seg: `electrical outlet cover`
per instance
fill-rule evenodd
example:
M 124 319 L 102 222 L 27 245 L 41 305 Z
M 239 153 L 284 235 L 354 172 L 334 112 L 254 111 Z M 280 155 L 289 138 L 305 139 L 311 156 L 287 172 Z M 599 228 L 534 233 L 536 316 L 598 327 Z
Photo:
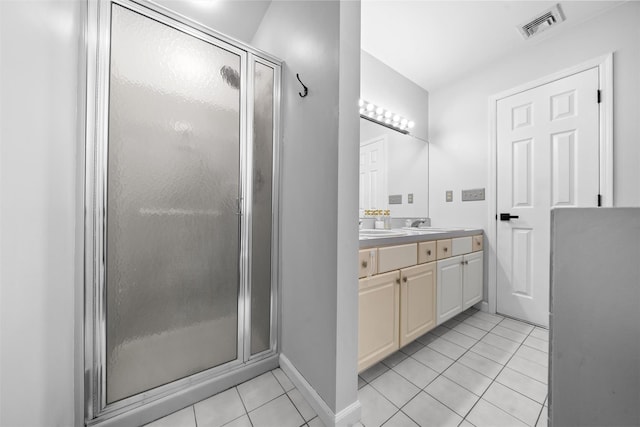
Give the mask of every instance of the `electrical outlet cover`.
M 452 190 L 448 190 L 447 192 L 446 190 L 446 202 L 452 202 L 453 200 L 453 192 Z

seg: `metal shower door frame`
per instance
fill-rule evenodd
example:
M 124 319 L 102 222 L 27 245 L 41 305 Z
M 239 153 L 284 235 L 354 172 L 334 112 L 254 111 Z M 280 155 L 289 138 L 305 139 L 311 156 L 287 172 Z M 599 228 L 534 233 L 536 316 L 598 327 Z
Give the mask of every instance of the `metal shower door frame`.
M 84 167 L 84 352 L 84 417 L 87 424 L 95 424 L 133 410 L 225 375 L 229 375 L 278 354 L 278 322 L 279 232 L 280 140 L 281 60 L 220 33 L 150 1 L 140 0 L 88 0 L 85 27 L 86 54 L 86 101 Z M 240 80 L 240 120 L 239 197 L 241 210 L 238 259 L 239 266 L 237 358 L 229 362 L 151 389 L 110 404 L 106 403 L 106 257 L 108 126 L 110 60 L 111 10 L 113 4 L 119 5 L 191 36 L 238 55 L 241 61 Z M 273 139 L 271 303 L 270 348 L 258 354 L 250 355 L 251 313 L 250 265 L 251 249 L 252 166 L 253 66 L 254 60 L 274 68 L 274 114 Z

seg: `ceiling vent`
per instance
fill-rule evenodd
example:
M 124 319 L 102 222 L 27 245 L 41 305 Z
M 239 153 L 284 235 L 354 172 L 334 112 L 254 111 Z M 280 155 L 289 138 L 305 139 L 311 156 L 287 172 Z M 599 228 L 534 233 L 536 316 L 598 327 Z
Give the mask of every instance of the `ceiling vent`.
M 559 4 L 556 5 L 538 15 L 528 22 L 518 26 L 518 29 L 524 38 L 528 39 L 564 21 L 565 19 Z

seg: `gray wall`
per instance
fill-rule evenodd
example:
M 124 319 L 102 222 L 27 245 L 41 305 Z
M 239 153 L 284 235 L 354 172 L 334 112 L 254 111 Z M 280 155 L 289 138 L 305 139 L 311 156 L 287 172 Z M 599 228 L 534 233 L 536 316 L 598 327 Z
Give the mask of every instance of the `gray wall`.
M 365 51 L 361 51 L 361 97 L 369 102 L 381 104 L 381 106 L 415 121 L 415 128 L 410 131 L 412 135 L 425 141 L 428 141 L 429 101 L 429 93 L 424 89 Z
M 640 426 L 640 328 L 640 212 L 640 208 L 595 208 L 587 209 L 565 208 L 552 210 L 551 268 L 550 391 L 549 399 L 550 417 L 554 426 Z
M 0 1 L 0 130 L 0 200 L 2 207 L 0 222 L 0 277 L 1 281 L 0 320 L 0 376 L 0 426 L 67 426 L 82 422 L 82 406 L 74 406 L 74 396 L 82 398 L 82 376 L 74 376 L 74 352 L 82 351 L 73 335 L 83 333 L 74 322 L 76 313 L 82 313 L 82 300 L 75 300 L 76 269 L 78 212 L 83 172 L 76 166 L 82 157 L 82 143 L 77 134 L 77 115 L 84 116 L 84 106 L 78 102 L 81 1 Z M 284 121 L 282 212 L 283 284 L 283 350 L 335 412 L 356 401 L 357 315 L 357 164 L 358 124 L 355 89 L 359 87 L 357 64 L 359 45 L 359 2 L 273 2 L 254 43 L 287 61 L 284 73 Z M 295 73 L 299 72 L 311 91 L 308 97 L 301 100 Z M 180 11 L 205 24 L 209 10 Z M 349 67 L 339 67 L 340 59 Z
M 77 137 L 76 116 L 78 112 L 78 62 L 81 2 L 72 1 L 1 1 L 0 6 L 0 207 L 0 277 L 1 283 L 0 322 L 0 426 L 69 426 L 74 424 L 74 312 L 82 303 L 74 299 L 74 266 L 76 230 L 77 157 L 80 149 Z
M 283 70 L 283 104 L 281 222 L 282 351 L 335 413 L 356 400 L 357 380 L 356 370 L 357 348 L 357 275 L 355 269 L 357 257 L 357 148 L 359 139 L 357 112 L 357 94 L 354 90 L 359 84 L 353 56 L 358 57 L 353 45 L 359 33 L 359 2 L 344 6 L 337 1 L 278 1 L 272 3 L 251 44 L 283 59 L 286 63 Z M 296 72 L 310 89 L 306 99 L 297 95 L 301 88 L 296 78 Z
M 456 226 L 461 225 L 486 229 L 487 225 L 487 202 L 460 202 L 460 189 L 486 187 L 489 179 L 489 131 L 488 100 L 490 96 L 614 51 L 614 206 L 639 206 L 640 200 L 640 146 L 637 142 L 640 135 L 640 64 L 640 2 L 628 2 L 597 17 L 537 43 L 532 39 L 515 53 L 450 85 L 430 91 L 431 108 L 430 113 L 430 214 L 434 226 Z M 454 203 L 445 203 L 445 190 L 454 190 Z
M 628 2 L 588 21 L 537 43 L 526 43 L 515 53 L 450 85 L 429 91 L 431 103 L 429 133 L 430 178 L 429 211 L 433 226 L 463 226 L 487 229 L 489 221 L 495 220 L 488 217 L 488 201 L 460 202 L 460 190 L 467 188 L 487 188 L 489 178 L 489 124 L 488 101 L 490 96 L 614 51 L 614 129 L 614 206 L 640 206 L 640 146 L 637 142 L 640 137 L 640 50 L 640 2 Z M 445 202 L 445 190 L 453 190 L 454 202 Z M 485 275 L 489 274 L 487 264 L 489 257 L 485 255 Z M 485 246 L 485 253 L 495 249 Z M 488 283 L 485 279 L 485 297 Z

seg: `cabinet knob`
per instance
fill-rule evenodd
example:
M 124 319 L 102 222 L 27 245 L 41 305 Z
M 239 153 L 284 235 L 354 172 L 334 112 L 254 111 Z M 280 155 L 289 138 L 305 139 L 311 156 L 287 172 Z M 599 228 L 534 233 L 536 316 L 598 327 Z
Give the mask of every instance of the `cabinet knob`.
M 448 250 L 447 246 L 446 248 L 445 246 L 443 249 L 444 252 L 447 252 Z
M 369 263 L 365 260 L 363 260 L 361 264 L 362 266 L 362 268 L 367 268 L 368 264 Z
M 405 282 L 406 283 L 408 279 L 407 278 L 406 276 L 402 278 L 403 282 Z
M 431 255 L 431 251 L 429 248 L 426 252 L 427 256 L 430 256 Z
M 396 279 L 396 283 L 399 284 L 400 284 L 400 279 L 398 279 L 400 278 Z

